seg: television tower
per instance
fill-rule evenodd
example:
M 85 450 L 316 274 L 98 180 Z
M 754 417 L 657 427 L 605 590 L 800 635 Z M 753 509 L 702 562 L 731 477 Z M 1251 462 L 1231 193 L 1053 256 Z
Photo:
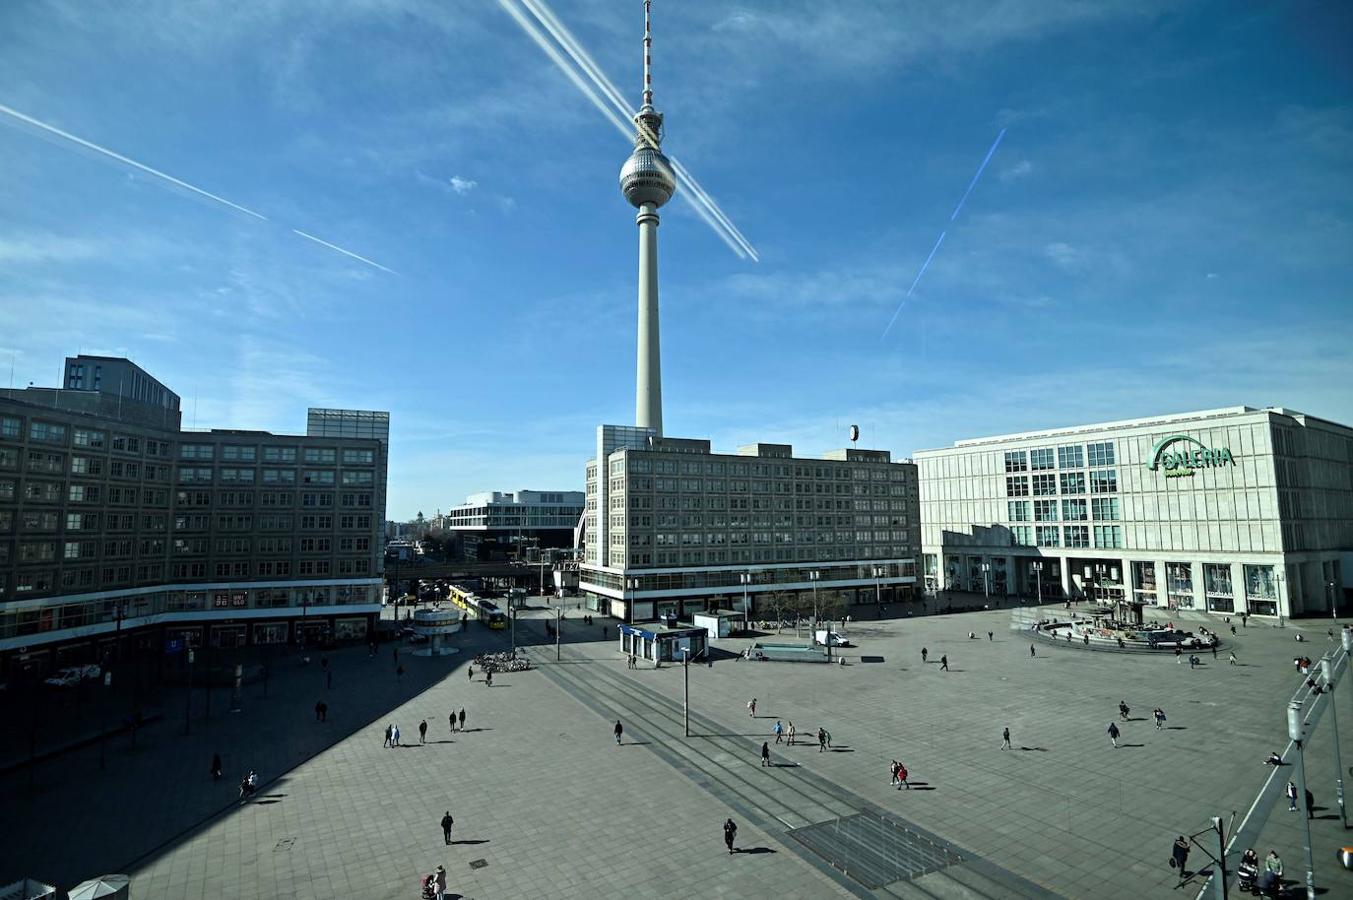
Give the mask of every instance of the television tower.
M 650 0 L 644 0 L 645 15 L 642 105 L 634 117 L 636 128 L 635 148 L 620 171 L 620 185 L 624 196 L 638 211 L 636 219 L 639 231 L 637 368 L 636 375 L 636 426 L 652 428 L 658 437 L 662 436 L 662 412 L 657 253 L 658 208 L 670 200 L 676 189 L 675 172 L 660 148 L 664 118 L 652 105 Z

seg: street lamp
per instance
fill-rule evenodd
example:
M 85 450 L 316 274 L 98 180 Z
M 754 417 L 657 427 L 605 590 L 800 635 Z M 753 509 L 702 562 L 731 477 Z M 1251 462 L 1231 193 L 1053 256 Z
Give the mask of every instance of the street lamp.
M 1304 748 L 1302 722 L 1302 703 L 1294 700 L 1289 703 L 1287 714 L 1289 736 L 1297 748 L 1296 780 L 1298 793 L 1304 808 L 1306 792 L 1306 782 L 1304 766 Z M 1307 900 L 1315 900 L 1314 869 L 1310 831 L 1310 820 L 1309 813 L 1301 817 L 1303 830 L 1303 847 L 1306 865 L 1306 890 Z
M 1336 586 L 1336 582 L 1332 581 L 1327 581 L 1327 590 L 1329 594 L 1331 606 L 1331 618 L 1337 620 L 1337 595 L 1335 591 Z
M 684 732 L 686 737 L 690 737 L 689 724 L 689 661 L 690 651 L 688 646 L 682 648 L 683 652 L 683 716 Z
M 1334 668 L 1331 652 L 1320 660 L 1324 683 L 1324 692 L 1329 695 L 1329 708 L 1331 715 L 1331 727 L 1333 743 L 1333 756 L 1336 779 L 1336 795 L 1343 827 L 1347 829 L 1347 819 L 1343 780 L 1342 776 L 1343 772 L 1340 753 L 1336 706 L 1332 693 L 1334 686 Z M 1345 631 L 1343 642 L 1347 643 L 1349 639 Z
M 816 631 L 818 620 L 818 588 L 817 583 L 820 579 L 821 575 L 820 571 L 814 570 L 807 573 L 813 589 L 813 601 L 814 605 L 813 624 L 813 630 Z
M 1034 571 L 1036 579 L 1036 589 L 1037 595 L 1035 605 L 1040 604 L 1042 599 L 1041 586 L 1041 576 L 1044 566 L 1043 562 L 1039 561 L 1031 563 L 1030 568 Z
M 879 579 L 887 574 L 887 570 L 885 567 L 873 566 L 873 576 L 875 581 L 876 593 L 876 611 L 881 615 L 881 587 Z
M 744 615 L 744 631 L 750 631 L 749 618 L 749 586 L 752 582 L 752 574 L 749 572 L 739 574 L 739 580 L 743 587 L 744 599 L 743 609 Z
M 991 567 L 989 563 L 984 562 L 979 566 L 983 574 L 984 599 L 989 606 L 990 594 L 990 571 Z
M 636 577 L 624 579 L 624 584 L 625 588 L 628 593 L 624 598 L 626 605 L 626 620 L 627 624 L 633 624 L 634 619 L 633 612 L 633 606 L 637 599 L 633 596 L 639 590 L 640 584 L 640 579 Z

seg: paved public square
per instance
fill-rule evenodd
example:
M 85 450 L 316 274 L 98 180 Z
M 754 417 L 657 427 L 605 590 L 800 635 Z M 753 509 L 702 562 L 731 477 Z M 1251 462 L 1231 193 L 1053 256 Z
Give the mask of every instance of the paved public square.
M 1323 621 L 1243 629 L 1233 643 L 1240 665 L 1207 656 L 1196 671 L 1168 656 L 1127 655 L 1037 644 L 1011 629 L 1011 610 L 851 623 L 846 666 L 742 661 L 728 655 L 689 669 L 692 737 L 681 734 L 682 667 L 629 669 L 601 627 L 568 622 L 560 663 L 552 645 L 531 648 L 539 670 L 468 681 L 465 670 L 476 649 L 505 645 L 507 637 L 476 628 L 460 638 L 466 652 L 441 659 L 400 658 L 408 671 L 397 680 L 389 647 L 373 660 L 362 647 L 337 653 L 329 723 L 314 722 L 315 672 L 275 680 L 267 700 L 251 685 L 244 711 L 184 738 L 180 721 L 147 730 L 147 746 L 117 751 L 103 774 L 89 749 L 43 765 L 36 795 L 25 798 L 22 771 L 4 777 L 12 820 L 27 821 L 0 853 L 0 874 L 74 881 L 109 871 L 127 871 L 136 898 L 416 897 L 418 875 L 445 864 L 453 895 L 475 898 L 713 895 L 967 897 L 1193 897 L 1202 879 L 1183 885 L 1165 864 L 1175 835 L 1201 832 L 1214 814 L 1241 823 L 1270 771 L 1261 760 L 1286 745 L 1283 706 L 1300 682 L 1290 658 L 1329 650 Z M 1335 868 L 1332 852 L 1345 841 L 1335 811 L 1329 725 L 1324 719 L 1306 757 L 1316 812 L 1317 884 L 1337 896 L 1353 889 L 1353 875 Z M 1303 877 L 1297 816 L 1271 793 L 1252 816 L 1261 854 L 1277 846 L 1292 880 Z M 261 798 L 243 807 L 232 802 L 240 771 L 253 766 L 266 782 Z M 1104 732 L 1122 698 L 1133 708 L 1116 750 Z M 794 723 L 803 745 L 776 745 L 770 731 L 776 720 Z M 911 791 L 890 788 L 888 764 L 895 757 L 910 769 Z M 738 855 L 723 849 L 721 823 L 730 815 L 738 823 Z M 517 626 L 521 642 L 543 642 L 543 621 L 527 619 Z M 226 756 L 226 778 L 213 784 L 206 770 L 212 751 Z M 465 707 L 468 731 L 450 734 L 446 714 Z M 384 727 L 400 725 L 404 748 L 382 747 Z M 452 846 L 445 845 L 438 822 L 448 808 L 455 818 Z M 820 725 L 832 734 L 832 752 L 820 752 L 813 736 Z M 771 741 L 773 767 L 759 765 L 761 741 Z M 1169 714 L 1165 731 L 1149 721 L 1155 705 Z M 1353 703 L 1343 702 L 1343 729 L 1353 728 Z M 617 717 L 626 728 L 618 748 L 611 731 Z M 1001 729 L 1009 726 L 1013 748 L 1001 750 Z M 419 745 L 418 722 L 430 725 L 427 745 Z M 871 841 L 854 845 L 844 836 L 866 832 Z M 1196 849 L 1189 868 L 1207 865 Z M 733 652 L 747 641 L 719 642 Z

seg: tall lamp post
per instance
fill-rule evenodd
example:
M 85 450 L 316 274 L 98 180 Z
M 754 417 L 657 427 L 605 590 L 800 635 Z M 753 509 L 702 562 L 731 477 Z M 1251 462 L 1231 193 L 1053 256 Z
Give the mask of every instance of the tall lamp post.
M 1327 581 L 1327 590 L 1329 594 L 1331 606 L 1331 618 L 1337 620 L 1337 595 L 1335 589 L 1337 585 L 1335 581 Z
M 990 571 L 991 567 L 989 563 L 984 562 L 979 566 L 983 574 L 984 600 L 989 606 L 990 594 Z
M 876 592 L 876 612 L 881 614 L 881 587 L 880 580 L 887 572 L 886 568 L 878 566 L 874 566 L 872 571 L 875 582 Z
M 683 719 L 684 733 L 686 737 L 690 737 L 689 724 L 689 660 L 690 652 L 689 647 L 683 647 Z
M 1304 736 L 1302 726 L 1302 704 L 1294 700 L 1289 703 L 1287 713 L 1289 737 L 1295 743 L 1297 750 L 1296 778 L 1298 794 L 1304 808 L 1304 799 L 1307 790 L 1304 763 Z M 1306 866 L 1306 892 L 1307 900 L 1315 900 L 1314 875 L 1314 868 L 1310 830 L 1310 815 L 1302 815 L 1303 848 Z
M 1041 575 L 1044 565 L 1042 561 L 1036 561 L 1031 563 L 1030 568 L 1034 571 L 1036 580 L 1036 598 L 1035 605 L 1041 604 L 1042 597 L 1041 586 Z
M 634 604 L 638 599 L 634 596 L 639 589 L 640 579 L 636 577 L 626 578 L 624 583 L 628 594 L 625 598 L 626 602 L 625 616 L 626 624 L 633 624 L 634 619 L 633 610 Z
M 743 588 L 744 600 L 743 606 L 744 618 L 744 631 L 750 631 L 749 618 L 749 587 L 752 581 L 752 574 L 749 572 L 739 574 L 739 580 Z
M 1336 705 L 1332 692 L 1334 688 L 1334 667 L 1331 653 L 1320 660 L 1324 681 L 1324 691 L 1329 695 L 1329 708 L 1331 715 L 1331 727 L 1333 746 L 1333 757 L 1336 781 L 1336 796 L 1342 825 L 1347 830 L 1347 819 L 1341 758 L 1339 740 Z M 1345 645 L 1350 640 L 1346 631 L 1343 636 Z
M 818 622 L 818 582 L 821 576 L 821 572 L 817 570 L 808 572 L 808 578 L 812 584 L 814 609 L 813 616 L 813 630 L 816 631 Z

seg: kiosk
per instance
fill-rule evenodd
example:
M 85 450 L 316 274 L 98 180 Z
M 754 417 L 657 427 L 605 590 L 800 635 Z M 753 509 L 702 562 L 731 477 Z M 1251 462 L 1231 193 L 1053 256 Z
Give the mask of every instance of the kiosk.
M 665 628 L 654 625 L 642 626 L 621 623 L 619 627 L 620 650 L 628 655 L 632 653 L 638 658 L 652 661 L 656 665 L 666 662 L 681 662 L 685 659 L 694 660 L 703 658 L 708 649 L 708 631 L 704 628 Z

